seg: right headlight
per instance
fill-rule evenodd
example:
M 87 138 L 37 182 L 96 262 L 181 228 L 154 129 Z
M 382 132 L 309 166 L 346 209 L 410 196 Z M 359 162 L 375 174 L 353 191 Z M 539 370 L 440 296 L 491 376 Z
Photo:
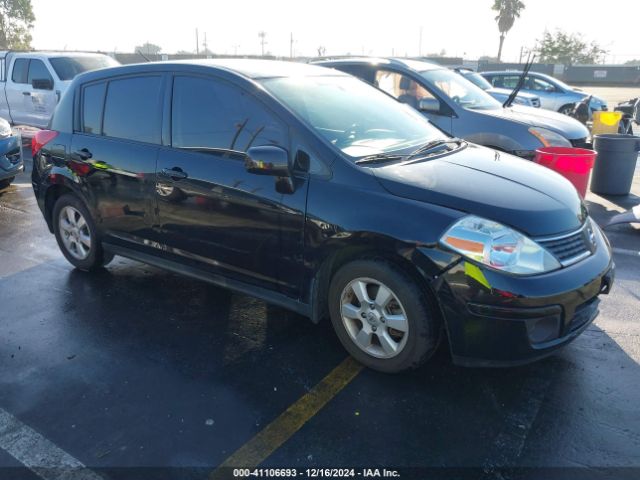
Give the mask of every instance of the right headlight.
M 557 259 L 541 246 L 532 240 L 518 232 L 499 223 L 476 216 L 470 215 L 459 220 L 446 231 L 440 240 L 441 244 L 472 260 L 494 269 L 517 275 L 529 275 L 549 272 L 560 268 L 561 266 Z
M 568 139 L 561 135 L 551 130 L 539 127 L 531 127 L 527 130 L 534 136 L 546 147 L 554 146 L 565 147 L 571 147 L 571 143 Z

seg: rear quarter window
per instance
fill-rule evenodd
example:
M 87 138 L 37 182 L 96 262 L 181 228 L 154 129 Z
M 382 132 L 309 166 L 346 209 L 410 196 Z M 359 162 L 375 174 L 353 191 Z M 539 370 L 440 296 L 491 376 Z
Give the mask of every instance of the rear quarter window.
M 113 80 L 109 81 L 106 96 L 102 133 L 106 136 L 143 142 L 159 144 L 161 139 L 162 85 L 162 78 L 158 76 L 141 76 Z
M 102 118 L 106 88 L 106 82 L 88 85 L 83 88 L 82 101 L 82 133 L 98 134 L 102 134 Z

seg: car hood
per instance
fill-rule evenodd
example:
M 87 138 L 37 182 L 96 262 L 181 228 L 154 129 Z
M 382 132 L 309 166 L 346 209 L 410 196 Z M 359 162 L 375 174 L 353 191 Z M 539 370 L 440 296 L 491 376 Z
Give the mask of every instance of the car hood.
M 569 181 L 553 171 L 529 161 L 469 143 L 466 148 L 437 157 L 408 163 L 391 164 L 372 168 L 373 173 L 385 189 L 393 195 L 450 208 L 487 218 L 513 227 L 533 237 L 552 235 L 578 230 L 586 218 L 586 211 L 576 191 Z
M 535 126 L 549 129 L 571 140 L 582 139 L 586 138 L 589 133 L 588 129 L 582 124 L 575 119 L 563 114 L 540 108 L 535 108 L 517 105 L 514 105 L 508 108 L 502 108 L 478 111 L 488 115 L 522 123 L 529 126 Z

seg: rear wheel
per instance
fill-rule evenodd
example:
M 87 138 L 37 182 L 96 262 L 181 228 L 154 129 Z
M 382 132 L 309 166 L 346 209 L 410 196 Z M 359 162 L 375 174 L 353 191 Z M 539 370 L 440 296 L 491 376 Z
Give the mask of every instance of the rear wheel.
M 54 232 L 60 249 L 69 262 L 75 267 L 81 270 L 90 271 L 101 267 L 109 262 L 114 256 L 104 252 L 92 217 L 85 205 L 75 196 L 71 194 L 65 194 L 58 199 L 54 206 L 53 217 Z
M 439 322 L 432 312 L 434 305 L 414 278 L 397 265 L 382 259 L 354 261 L 342 267 L 333 277 L 329 291 L 329 307 L 333 326 L 342 344 L 353 357 L 366 366 L 376 370 L 392 373 L 417 367 L 433 354 L 437 347 L 441 331 Z

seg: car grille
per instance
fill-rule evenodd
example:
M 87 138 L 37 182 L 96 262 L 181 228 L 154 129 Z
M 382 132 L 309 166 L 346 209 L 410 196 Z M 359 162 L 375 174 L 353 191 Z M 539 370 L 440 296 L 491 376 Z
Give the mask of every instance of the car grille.
M 554 255 L 563 266 L 571 265 L 588 256 L 593 252 L 594 244 L 592 239 L 593 233 L 588 220 L 581 229 L 573 233 L 562 236 L 538 239 L 537 243 Z
M 541 106 L 540 100 L 536 98 L 534 99 L 532 99 L 531 102 L 533 107 L 538 108 Z

